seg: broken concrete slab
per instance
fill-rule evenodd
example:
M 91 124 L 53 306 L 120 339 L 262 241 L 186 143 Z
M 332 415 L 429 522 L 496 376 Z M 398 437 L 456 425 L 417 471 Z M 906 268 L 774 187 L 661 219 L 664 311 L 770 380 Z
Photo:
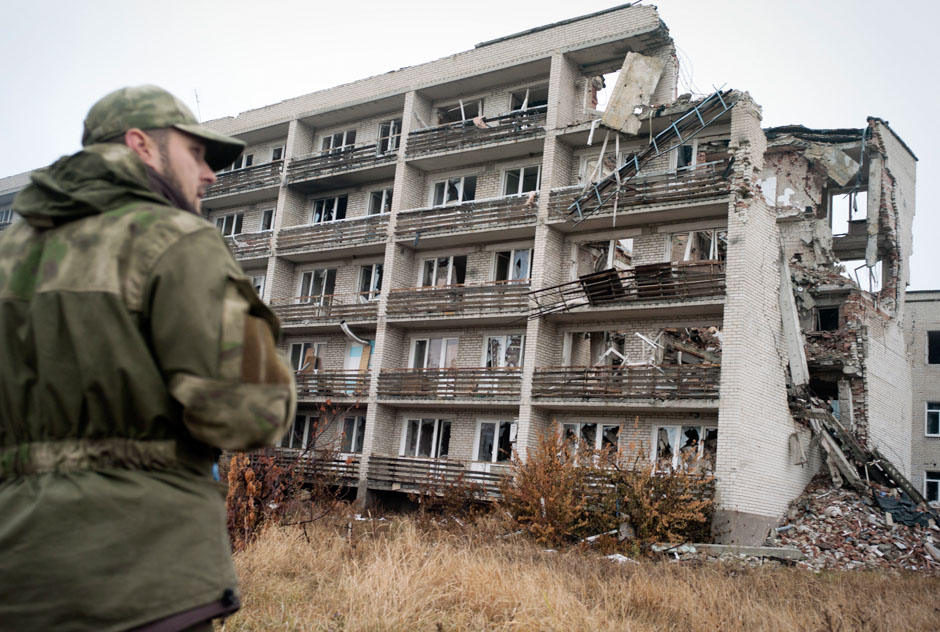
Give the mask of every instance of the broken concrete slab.
M 633 112 L 637 107 L 649 105 L 665 66 L 664 61 L 630 51 L 626 56 L 620 73 L 602 118 L 603 125 L 630 134 L 637 134 L 642 120 Z
M 860 164 L 836 146 L 811 143 L 804 152 L 805 157 L 824 167 L 829 177 L 841 186 L 846 186 L 857 174 Z
M 783 560 L 799 560 L 803 558 L 803 553 L 798 548 L 784 547 L 754 547 L 733 545 L 713 544 L 703 544 L 697 543 L 693 545 L 697 551 L 710 555 L 719 556 L 728 554 L 733 555 L 745 555 L 755 557 L 764 557 Z

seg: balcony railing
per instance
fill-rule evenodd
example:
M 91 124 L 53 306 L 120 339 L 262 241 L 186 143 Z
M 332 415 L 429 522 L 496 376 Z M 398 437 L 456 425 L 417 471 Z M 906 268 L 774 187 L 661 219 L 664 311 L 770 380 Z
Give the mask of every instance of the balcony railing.
M 606 401 L 630 399 L 700 399 L 717 398 L 719 394 L 720 365 L 671 365 L 628 367 L 599 366 L 593 367 L 556 367 L 536 368 L 533 383 L 533 397 L 540 399 L 591 401 Z
M 303 181 L 321 177 L 335 173 L 366 167 L 376 166 L 395 162 L 397 155 L 395 151 L 380 154 L 378 144 L 368 144 L 323 151 L 311 156 L 296 158 L 292 159 L 288 167 L 287 181 L 291 183 Z
M 618 213 L 625 212 L 640 206 L 699 199 L 724 195 L 730 191 L 729 175 L 729 161 L 715 161 L 689 168 L 685 168 L 663 174 L 631 179 L 624 187 L 617 202 Z M 568 209 L 572 202 L 580 196 L 583 187 L 577 185 L 552 190 L 549 199 L 549 221 L 560 221 L 568 219 Z M 603 216 L 613 214 L 615 200 L 611 199 L 597 210 L 593 215 Z
M 546 119 L 547 105 L 482 119 L 486 127 L 479 127 L 471 120 L 462 121 L 424 129 L 416 130 L 409 133 L 405 156 L 410 158 L 428 154 L 460 149 L 509 140 L 519 140 L 543 134 Z
M 225 237 L 225 240 L 236 259 L 245 258 L 265 257 L 270 255 L 272 251 L 273 235 L 272 231 L 267 231 L 263 232 L 233 235 Z
M 587 305 L 604 307 L 631 303 L 722 296 L 725 292 L 724 261 L 708 260 L 641 265 L 625 270 L 610 269 L 586 275 L 574 281 L 551 287 L 533 291 L 530 295 L 535 304 L 529 317 L 536 317 L 569 310 Z
M 0 222 L 0 231 L 1 231 L 7 228 L 12 225 L 12 222 Z
M 391 289 L 388 298 L 387 313 L 390 318 L 410 318 L 426 316 L 455 316 L 503 313 L 525 313 L 528 307 L 529 280 L 502 281 L 479 284 L 466 284 L 432 287 Z
M 370 375 L 369 371 L 327 371 L 321 370 L 319 371 L 305 371 L 296 373 L 295 377 L 299 399 L 365 398 L 368 394 Z
M 366 292 L 277 299 L 271 301 L 272 308 L 285 326 L 330 322 L 337 322 L 341 320 L 356 321 L 370 321 L 376 319 L 378 308 L 378 296 L 373 293 Z
M 410 491 L 427 491 L 433 493 L 449 486 L 474 485 L 487 496 L 499 495 L 499 480 L 508 473 L 503 467 L 480 463 L 480 469 L 474 469 L 470 462 L 446 458 L 438 459 L 403 457 L 392 457 L 372 455 L 369 460 L 367 477 L 370 485 L 374 484 Z M 491 467 L 494 471 L 483 471 L 483 467 Z
M 295 252 L 341 248 L 385 241 L 388 221 L 388 214 L 372 215 L 282 229 L 277 236 L 277 248 L 279 255 Z
M 484 229 L 501 229 L 513 226 L 535 224 L 538 204 L 538 194 L 526 194 L 464 202 L 460 204 L 426 208 L 404 211 L 399 214 L 395 233 L 397 239 L 406 239 Z
M 519 397 L 522 376 L 521 369 L 517 367 L 503 368 L 395 369 L 383 369 L 379 375 L 378 396 L 384 399 L 415 399 L 438 400 L 469 399 L 474 400 L 514 399 Z
M 216 175 L 217 181 L 206 190 L 206 198 L 222 196 L 262 188 L 279 185 L 281 180 L 281 174 L 283 166 L 283 161 L 279 160 L 222 173 Z
M 291 469 L 295 468 L 304 480 L 313 480 L 349 484 L 355 484 L 359 477 L 360 463 L 361 458 L 359 454 L 350 455 L 336 454 L 331 452 L 325 453 L 285 448 L 275 448 L 275 462 L 283 468 Z

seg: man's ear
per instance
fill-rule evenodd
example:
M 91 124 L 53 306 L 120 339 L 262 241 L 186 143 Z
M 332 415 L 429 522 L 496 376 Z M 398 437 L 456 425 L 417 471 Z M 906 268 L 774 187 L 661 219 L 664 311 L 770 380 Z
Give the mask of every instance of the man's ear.
M 125 144 L 135 152 L 141 159 L 144 163 L 155 170 L 159 171 L 161 166 L 159 150 L 154 140 L 143 131 L 137 128 L 131 128 L 125 132 L 124 139 Z

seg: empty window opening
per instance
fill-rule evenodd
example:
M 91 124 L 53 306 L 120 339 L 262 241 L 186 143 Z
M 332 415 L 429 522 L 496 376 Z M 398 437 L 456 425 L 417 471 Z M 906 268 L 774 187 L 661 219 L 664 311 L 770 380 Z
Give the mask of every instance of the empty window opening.
M 356 137 L 356 129 L 351 129 L 338 132 L 324 136 L 322 140 L 322 144 L 321 148 L 323 152 L 333 153 L 341 151 L 351 148 L 355 145 Z
M 454 104 L 439 108 L 437 112 L 438 124 L 444 124 L 470 120 L 478 116 L 482 115 L 482 100 L 461 101 Z
M 265 284 L 266 277 L 265 273 L 260 275 L 252 276 L 251 278 L 251 282 L 255 290 L 259 297 L 263 296 Z
M 359 290 L 359 301 L 364 302 L 375 301 L 380 297 L 382 281 L 383 263 L 377 263 L 360 267 Z
M 228 236 L 240 234 L 242 233 L 244 213 L 233 213 L 216 218 L 216 225 L 223 235 Z
M 379 126 L 378 135 L 377 151 L 378 155 L 394 152 L 398 149 L 399 145 L 402 126 L 402 118 L 382 122 Z
M 727 230 L 699 230 L 686 233 L 673 234 L 671 238 L 670 261 L 725 260 L 727 249 Z
M 925 435 L 928 436 L 940 436 L 940 402 L 926 402 L 926 412 Z
M 493 422 L 481 422 L 478 427 L 476 460 L 495 463 L 511 461 L 513 445 L 515 439 L 516 423 L 509 421 L 495 421 Z
M 658 426 L 653 429 L 653 450 L 652 459 L 658 470 L 701 468 L 708 471 L 714 471 L 718 432 L 717 428 L 701 426 Z
M 925 471 L 925 498 L 928 502 L 937 503 L 940 499 L 940 472 L 932 471 Z
M 508 334 L 496 336 L 487 336 L 485 344 L 484 367 L 489 368 L 515 368 L 523 366 L 525 338 L 524 334 Z
M 530 277 L 530 263 L 532 259 L 532 250 L 527 249 L 525 250 L 510 250 L 497 252 L 495 256 L 495 268 L 494 281 L 511 281 L 528 280 Z
M 433 199 L 432 203 L 434 206 L 471 201 L 475 199 L 476 184 L 477 180 L 476 176 L 465 176 L 452 178 L 435 184 L 433 192 Z
M 449 453 L 449 445 L 451 433 L 451 421 L 439 419 L 407 419 L 405 424 L 400 451 L 401 456 L 433 458 L 446 458 Z
M 835 331 L 839 329 L 839 307 L 818 307 L 816 310 L 816 331 Z
M 546 106 L 548 102 L 548 86 L 538 86 L 515 91 L 511 93 L 511 112 L 522 111 L 537 107 Z
M 675 167 L 678 169 L 691 168 L 699 164 L 698 147 L 698 139 L 694 139 L 689 143 L 680 145 L 674 153 L 675 157 Z
M 346 215 L 348 195 L 314 200 L 313 205 L 311 210 L 310 223 L 314 224 L 330 222 L 345 219 Z
M 363 448 L 366 420 L 364 416 L 351 416 L 344 418 L 343 434 L 341 440 L 340 451 L 346 453 L 361 453 Z
M 607 241 L 587 242 L 580 245 L 578 249 L 578 261 L 577 265 L 578 277 L 613 268 L 617 270 L 626 270 L 631 268 L 632 264 L 633 238 L 615 239 Z
M 279 146 L 272 149 L 272 155 L 271 160 L 272 162 L 282 160 L 284 156 L 284 146 Z
M 841 275 L 853 281 L 858 285 L 859 289 L 873 293 L 880 292 L 882 285 L 882 264 L 879 259 L 873 267 L 868 267 L 865 260 L 860 259 L 854 260 L 841 261 L 844 269 Z
M 379 214 L 390 213 L 392 202 L 393 188 L 390 187 L 377 191 L 370 192 L 369 215 L 374 215 Z
M 929 331 L 927 334 L 927 360 L 928 364 L 940 364 L 940 331 Z
M 424 368 L 432 369 L 449 368 L 456 368 L 459 338 L 427 338 L 414 340 L 412 347 L 412 355 L 411 368 L 419 369 Z
M 589 95 L 589 107 L 599 111 L 604 111 L 608 104 L 614 88 L 619 78 L 620 69 L 615 71 L 591 78 L 588 83 Z
M 307 415 L 297 415 L 288 433 L 284 435 L 279 445 L 282 448 L 303 450 L 313 447 L 316 437 L 316 431 L 318 424 L 318 417 Z
M 302 273 L 299 288 L 299 292 L 298 303 L 305 303 L 317 305 L 324 305 L 328 304 L 335 290 L 336 268 L 324 269 L 312 270 Z
M 323 368 L 324 355 L 326 350 L 326 343 L 304 342 L 290 344 L 290 358 L 293 369 L 298 372 L 317 372 Z
M 865 235 L 867 231 L 867 191 L 834 192 L 829 194 L 829 210 L 830 226 L 833 236 L 852 234 Z
M 262 212 L 261 224 L 260 231 L 269 231 L 273 229 L 273 226 L 275 210 L 273 209 L 267 209 Z
M 422 268 L 421 287 L 442 287 L 452 285 L 462 285 L 465 281 L 466 275 L 467 255 L 440 257 L 424 260 Z

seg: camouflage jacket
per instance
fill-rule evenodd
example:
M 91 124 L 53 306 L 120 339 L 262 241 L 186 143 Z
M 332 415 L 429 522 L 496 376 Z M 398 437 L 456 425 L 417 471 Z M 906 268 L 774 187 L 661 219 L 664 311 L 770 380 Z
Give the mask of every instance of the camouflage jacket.
M 216 230 L 201 217 L 175 209 L 150 190 L 144 164 L 123 145 L 93 145 L 34 174 L 13 205 L 23 218 L 0 235 L 0 630 L 120 630 L 216 601 L 236 585 L 227 536 L 222 484 L 213 482 L 211 470 L 219 449 L 250 449 L 277 441 L 294 415 L 295 389 L 288 362 L 276 348 L 278 320 L 258 297 Z

